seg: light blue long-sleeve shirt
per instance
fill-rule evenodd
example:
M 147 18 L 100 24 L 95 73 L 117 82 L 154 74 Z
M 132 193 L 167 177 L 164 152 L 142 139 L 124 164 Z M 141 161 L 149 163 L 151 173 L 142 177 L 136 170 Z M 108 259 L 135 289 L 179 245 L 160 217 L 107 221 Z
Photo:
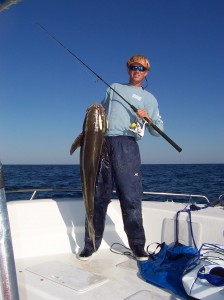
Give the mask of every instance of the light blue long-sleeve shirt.
M 108 136 L 133 136 L 139 139 L 139 137 L 128 128 L 136 119 L 136 114 L 132 109 L 118 94 L 119 94 L 131 104 L 138 109 L 145 108 L 149 116 L 153 121 L 153 122 L 160 130 L 164 131 L 163 122 L 159 113 L 158 104 L 157 100 L 152 94 L 140 87 L 131 86 L 127 84 L 114 83 L 107 91 L 104 100 L 102 101 L 102 105 L 105 109 L 107 114 L 108 120 L 108 129 L 105 135 Z M 151 134 L 155 136 L 160 136 L 151 126 L 146 126 Z M 114 90 L 118 93 L 117 95 Z

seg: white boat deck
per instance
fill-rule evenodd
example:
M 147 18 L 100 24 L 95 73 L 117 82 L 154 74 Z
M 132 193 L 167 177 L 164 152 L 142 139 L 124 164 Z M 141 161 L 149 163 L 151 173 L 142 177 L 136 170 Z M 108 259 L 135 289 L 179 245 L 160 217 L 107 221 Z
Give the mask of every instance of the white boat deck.
M 50 199 L 42 199 L 40 200 L 15 201 L 7 203 L 11 229 L 19 290 L 20 300 L 63 300 L 80 299 L 119 300 L 128 299 L 132 300 L 157 299 L 181 299 L 176 296 L 145 282 L 138 276 L 137 262 L 129 257 L 110 252 L 110 246 L 114 243 L 120 243 L 127 246 L 127 241 L 122 222 L 119 201 L 115 200 L 109 205 L 106 225 L 103 242 L 99 250 L 90 261 L 84 262 L 77 259 L 77 254 L 83 247 L 85 211 L 83 201 L 75 199 L 54 200 Z M 170 243 L 174 241 L 175 215 L 177 211 L 184 208 L 186 204 L 180 204 L 169 202 L 153 202 L 143 202 L 144 225 L 147 239 L 147 245 L 156 242 L 163 242 Z M 192 219 L 195 238 L 198 247 L 204 242 L 224 244 L 224 208 L 208 208 L 204 210 L 192 212 Z M 183 212 L 180 216 L 180 242 L 191 245 L 192 241 L 189 232 L 189 224 L 187 214 Z

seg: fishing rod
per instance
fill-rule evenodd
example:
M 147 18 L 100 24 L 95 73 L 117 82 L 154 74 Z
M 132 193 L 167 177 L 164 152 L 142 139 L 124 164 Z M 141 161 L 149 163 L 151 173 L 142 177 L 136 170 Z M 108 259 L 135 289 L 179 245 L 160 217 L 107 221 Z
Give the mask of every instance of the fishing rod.
M 43 30 L 54 40 L 70 54 L 76 59 L 84 66 L 90 71 L 100 80 L 108 87 L 114 92 L 124 101 L 130 106 L 135 113 L 139 110 L 138 109 L 130 103 L 121 95 L 113 88 L 101 77 L 92 69 L 76 55 L 63 44 L 53 35 L 44 27 L 39 23 L 36 24 Z M 183 151 L 182 150 L 174 141 L 161 130 L 152 122 L 146 117 L 142 118 L 147 122 L 149 126 L 150 126 L 156 131 L 165 139 L 179 152 Z

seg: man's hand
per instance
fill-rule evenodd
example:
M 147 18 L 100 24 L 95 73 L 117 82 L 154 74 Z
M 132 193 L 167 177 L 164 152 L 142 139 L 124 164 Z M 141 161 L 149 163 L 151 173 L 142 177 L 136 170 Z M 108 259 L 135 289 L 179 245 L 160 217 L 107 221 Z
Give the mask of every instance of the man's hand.
M 149 121 L 149 123 L 152 123 L 152 120 L 148 115 L 147 111 L 143 108 L 138 110 L 137 111 L 136 113 L 139 118 L 144 119 L 142 118 L 147 118 Z

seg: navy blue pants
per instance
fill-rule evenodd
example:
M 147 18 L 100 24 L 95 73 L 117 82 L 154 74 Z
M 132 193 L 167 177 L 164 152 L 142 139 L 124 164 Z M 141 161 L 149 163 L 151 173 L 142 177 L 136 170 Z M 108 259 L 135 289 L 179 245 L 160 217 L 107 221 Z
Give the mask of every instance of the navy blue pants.
M 104 231 L 107 208 L 111 200 L 112 192 L 114 185 L 120 202 L 124 226 L 124 229 L 127 235 L 130 248 L 132 249 L 137 245 L 144 247 L 145 245 L 145 235 L 142 220 L 142 207 L 141 209 L 142 191 L 141 172 L 140 170 L 141 164 L 138 144 L 133 137 L 123 136 L 110 137 L 106 137 L 105 136 L 109 159 L 102 156 L 100 163 L 96 185 L 94 204 L 94 223 L 95 233 L 96 249 L 98 249 L 101 243 Z M 86 222 L 85 239 L 85 247 L 91 249 L 93 246 L 88 234 L 87 224 Z

